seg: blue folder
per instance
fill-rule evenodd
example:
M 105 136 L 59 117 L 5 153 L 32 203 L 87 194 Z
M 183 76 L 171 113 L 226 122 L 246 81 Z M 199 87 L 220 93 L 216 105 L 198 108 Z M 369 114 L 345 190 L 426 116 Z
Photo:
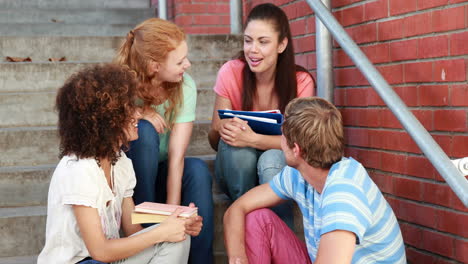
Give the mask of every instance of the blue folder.
M 283 115 L 279 113 L 264 113 L 252 111 L 245 111 L 223 110 L 218 110 L 218 114 L 221 119 L 229 118 L 233 118 L 234 116 L 225 114 L 227 113 L 231 113 L 234 115 L 241 115 L 259 117 L 275 119 L 278 123 L 271 123 L 257 120 L 253 120 L 241 117 L 237 117 L 248 122 L 248 124 L 254 132 L 265 135 L 280 135 L 282 134 L 281 130 L 281 126 L 283 122 Z

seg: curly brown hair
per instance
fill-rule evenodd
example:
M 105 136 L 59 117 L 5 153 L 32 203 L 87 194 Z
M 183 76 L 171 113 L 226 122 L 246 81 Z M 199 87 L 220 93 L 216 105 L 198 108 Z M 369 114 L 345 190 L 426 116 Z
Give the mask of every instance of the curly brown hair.
M 130 70 L 117 65 L 105 64 L 84 69 L 72 75 L 58 91 L 55 108 L 58 112 L 58 127 L 60 139 L 60 157 L 74 154 L 78 159 L 85 158 L 94 158 L 99 161 L 103 158 L 107 158 L 114 164 L 120 156 L 121 144 L 127 145 L 128 141 L 125 130 L 131 122 L 136 109 L 135 102 L 137 86 L 135 75 Z

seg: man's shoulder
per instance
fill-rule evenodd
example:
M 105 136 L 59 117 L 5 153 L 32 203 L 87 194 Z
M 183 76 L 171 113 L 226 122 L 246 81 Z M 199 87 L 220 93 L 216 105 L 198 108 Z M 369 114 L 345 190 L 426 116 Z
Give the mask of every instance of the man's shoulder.
M 291 178 L 291 180 L 297 181 L 298 179 L 297 175 L 298 176 L 301 176 L 299 171 L 298 170 L 294 168 L 289 166 L 285 166 L 281 172 L 280 173 L 282 177 Z
M 363 175 L 361 174 L 367 174 L 365 167 L 359 162 L 351 157 L 342 157 L 342 159 L 331 166 L 329 173 L 330 178 L 334 178 L 335 179 L 339 178 L 354 179 L 357 177 L 362 177 Z

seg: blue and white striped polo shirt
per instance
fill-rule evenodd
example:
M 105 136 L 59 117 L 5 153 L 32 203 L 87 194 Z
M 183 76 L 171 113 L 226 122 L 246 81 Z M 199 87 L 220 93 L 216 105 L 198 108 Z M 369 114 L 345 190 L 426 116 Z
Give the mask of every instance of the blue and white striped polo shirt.
M 358 162 L 351 158 L 344 158 L 339 162 L 335 163 L 331 168 L 327 177 L 322 193 L 318 193 L 312 186 L 304 180 L 299 171 L 288 166 L 270 182 L 270 186 L 279 197 L 287 200 L 292 199 L 296 201 L 303 215 L 304 232 L 310 259 L 315 263 L 321 235 L 336 230 L 346 230 L 352 232 L 356 235 L 356 246 L 352 261 L 353 264 L 362 263 L 406 263 L 405 250 L 403 241 L 397 220 L 391 208 L 378 188 L 368 175 L 364 167 Z

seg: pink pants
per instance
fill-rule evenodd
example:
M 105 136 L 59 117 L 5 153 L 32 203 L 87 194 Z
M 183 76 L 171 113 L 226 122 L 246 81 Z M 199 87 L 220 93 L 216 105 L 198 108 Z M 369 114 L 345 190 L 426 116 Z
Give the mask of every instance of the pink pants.
M 246 216 L 245 231 L 246 251 L 249 263 L 254 264 L 274 263 L 279 264 L 300 264 L 304 263 L 311 264 L 305 243 L 298 239 L 292 231 L 275 213 L 268 209 L 260 209 L 250 213 Z

